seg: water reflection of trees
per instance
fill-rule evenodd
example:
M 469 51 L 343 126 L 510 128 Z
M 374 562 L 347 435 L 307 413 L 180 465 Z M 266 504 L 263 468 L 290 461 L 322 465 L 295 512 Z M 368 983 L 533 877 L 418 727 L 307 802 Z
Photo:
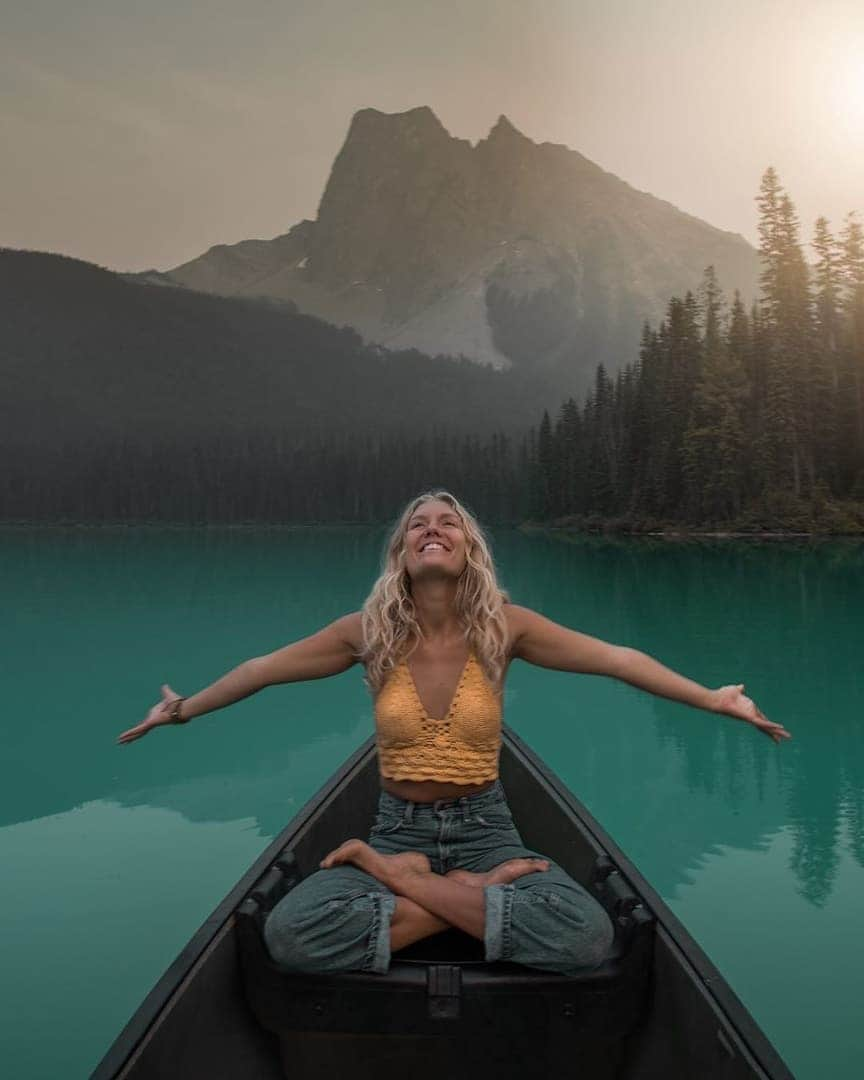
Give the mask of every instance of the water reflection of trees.
M 31 667 L 6 687 L 5 702 L 11 725 L 0 773 L 0 826 L 63 812 L 99 798 L 125 802 L 127 791 L 172 790 L 216 774 L 253 775 L 263 763 L 291 761 L 298 743 L 352 732 L 370 708 L 359 670 L 329 681 L 274 688 L 185 729 L 158 732 L 131 747 L 116 747 L 116 734 L 142 717 L 164 680 L 190 694 L 242 660 L 301 637 L 361 603 L 375 572 L 384 532 L 378 529 L 253 530 L 33 530 L 0 531 L 0 556 L 7 602 L 17 617 L 6 625 L 6 656 Z M 228 816 L 243 816 L 226 778 L 224 794 Z M 208 802 L 207 814 L 219 818 Z
M 805 899 L 820 906 L 829 898 L 844 849 L 864 868 L 864 729 L 860 723 L 864 696 L 859 670 L 864 576 L 864 545 L 855 542 L 621 541 L 596 538 L 534 539 L 544 553 L 532 560 L 532 591 L 551 617 L 573 622 L 574 605 L 586 614 L 579 629 L 638 647 L 708 686 L 741 681 L 769 716 L 783 722 L 793 732 L 793 741 L 777 749 L 742 725 L 723 723 L 694 726 L 692 713 L 673 703 L 651 698 L 658 736 L 679 756 L 687 789 L 717 799 L 722 836 L 709 821 L 699 820 L 707 843 L 728 843 L 751 848 L 761 846 L 770 833 L 785 826 L 794 836 L 790 865 Z M 564 596 L 561 581 L 577 581 L 578 596 Z M 731 836 L 727 806 L 739 811 Z M 711 800 L 699 804 L 703 813 L 710 815 Z
M 653 733 L 609 723 L 605 747 L 571 744 L 596 792 L 611 782 L 636 791 L 644 837 L 663 835 L 659 886 L 668 893 L 706 853 L 721 844 L 758 850 L 782 827 L 793 833 L 791 868 L 806 899 L 820 905 L 829 897 L 844 850 L 864 867 L 864 690 L 860 669 L 864 545 L 853 543 L 682 542 L 530 537 L 504 531 L 493 535 L 505 583 L 516 600 L 588 633 L 637 647 L 710 686 L 741 680 L 769 715 L 787 724 L 796 738 L 778 749 L 742 725 L 710 722 L 673 703 L 643 698 L 666 752 L 658 754 Z M 256 774 L 267 789 L 264 831 L 277 825 L 280 779 L 269 788 L 260 775 L 262 762 L 291 761 L 300 724 L 306 740 L 352 737 L 362 712 L 368 730 L 368 702 L 357 671 L 328 682 L 269 691 L 226 716 L 206 721 L 207 731 L 173 732 L 121 752 L 113 736 L 145 706 L 158 679 L 186 678 L 181 688 L 202 684 L 229 664 L 307 632 L 361 602 L 375 572 L 383 531 L 331 530 L 254 532 L 168 531 L 161 533 L 32 532 L 0 535 L 14 629 L 9 625 L 9 650 L 32 646 L 46 677 L 9 683 L 6 705 L 15 722 L 0 791 L 0 824 L 63 811 L 94 798 L 125 799 L 124 793 L 176 788 L 219 772 L 220 762 L 232 761 L 236 776 Z M 222 798 L 232 814 L 255 813 L 251 793 L 231 793 L 227 778 Z M 700 798 L 670 814 L 668 787 L 673 782 Z M 218 800 L 200 794 L 208 815 L 219 817 Z M 551 731 L 546 753 L 568 737 Z M 532 705 L 524 698 L 512 712 L 527 716 Z M 192 796 L 181 810 L 194 817 Z

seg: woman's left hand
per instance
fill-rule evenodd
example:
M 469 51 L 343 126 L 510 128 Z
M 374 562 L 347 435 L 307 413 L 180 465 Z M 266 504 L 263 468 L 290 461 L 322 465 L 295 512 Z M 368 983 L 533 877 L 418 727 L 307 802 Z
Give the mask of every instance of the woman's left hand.
M 744 694 L 744 684 L 723 686 L 715 691 L 715 711 L 751 724 L 778 743 L 785 739 L 791 738 L 791 734 L 781 725 L 768 720 L 752 700 Z

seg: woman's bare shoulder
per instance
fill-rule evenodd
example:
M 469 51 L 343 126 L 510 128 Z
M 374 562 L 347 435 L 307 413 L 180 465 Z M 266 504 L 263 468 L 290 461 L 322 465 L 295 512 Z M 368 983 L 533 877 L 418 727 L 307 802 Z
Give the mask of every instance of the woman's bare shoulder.
M 528 608 L 508 601 L 503 604 L 503 609 L 508 625 L 521 626 L 527 622 L 537 617 L 537 613 Z
M 508 632 L 508 651 L 511 655 L 514 648 L 526 630 L 538 616 L 530 609 L 507 601 L 503 606 L 503 610 L 507 624 Z
M 350 645 L 354 653 L 359 655 L 363 650 L 362 611 L 355 611 L 340 617 L 331 624 L 330 629 L 339 634 L 346 643 Z

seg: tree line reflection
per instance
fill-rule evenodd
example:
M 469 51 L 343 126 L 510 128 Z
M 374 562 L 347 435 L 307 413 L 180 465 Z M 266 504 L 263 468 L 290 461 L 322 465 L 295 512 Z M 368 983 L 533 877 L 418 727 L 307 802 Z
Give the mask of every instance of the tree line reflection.
M 790 865 L 802 896 L 819 907 L 830 897 L 844 850 L 864 868 L 864 731 L 861 721 L 864 692 L 860 667 L 864 546 L 854 542 L 763 542 L 588 539 L 562 536 L 537 541 L 547 550 L 533 563 L 545 580 L 534 585 L 549 596 L 565 580 L 577 582 L 579 607 L 590 614 L 593 625 L 579 628 L 641 649 L 710 687 L 740 681 L 768 715 L 790 728 L 794 740 L 776 748 L 760 734 L 733 721 L 708 722 L 677 704 L 648 697 L 659 741 L 678 758 L 687 792 L 700 795 L 697 834 L 704 834 L 704 849 L 690 853 L 696 859 L 715 843 L 759 849 L 776 830 L 788 829 L 794 839 Z M 684 820 L 672 818 L 655 826 L 671 833 L 691 828 Z M 639 761 L 621 782 L 640 788 Z M 674 888 L 683 866 L 670 867 L 666 887 Z
M 514 672 L 507 718 L 573 786 L 637 863 L 652 844 L 652 883 L 667 896 L 687 880 L 708 854 L 723 847 L 764 850 L 781 829 L 792 835 L 791 871 L 803 898 L 820 907 L 830 898 L 845 853 L 864 868 L 864 692 L 859 663 L 864 547 L 852 542 L 683 542 L 542 536 L 503 532 L 494 535 L 502 581 L 517 601 L 584 632 L 641 649 L 708 686 L 741 681 L 766 713 L 791 729 L 794 739 L 779 748 L 741 723 L 708 716 L 626 688 L 610 699 L 604 684 L 540 671 Z M 112 745 L 153 676 L 141 666 L 168 662 L 193 686 L 222 663 L 293 638 L 361 602 L 376 570 L 382 530 L 319 530 L 268 534 L 175 533 L 90 537 L 43 534 L 31 544 L 5 538 L 6 567 L 25 593 L 11 646 L 52 657 L 52 677 L 10 687 L 9 714 L 31 717 L 10 738 L 0 802 L 0 825 L 65 811 L 97 797 L 172 807 L 193 821 L 254 817 L 263 836 L 275 834 L 352 746 L 371 730 L 371 708 L 357 671 L 330 681 L 276 689 L 236 707 L 236 714 L 200 720 L 201 729 L 157 734 L 132 751 Z M 282 580 L 285 592 L 267 609 L 266 596 Z M 589 716 L 593 708 L 621 714 Z

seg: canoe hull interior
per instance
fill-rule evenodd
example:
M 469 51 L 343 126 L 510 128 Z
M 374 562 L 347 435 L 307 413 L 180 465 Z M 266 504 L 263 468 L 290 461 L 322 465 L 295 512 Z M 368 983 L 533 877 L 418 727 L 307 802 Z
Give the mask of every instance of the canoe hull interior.
M 489 979 L 486 965 L 466 963 L 460 970 L 461 998 L 459 1022 L 428 1022 L 433 977 L 430 965 L 401 963 L 390 987 L 385 976 L 308 980 L 265 972 L 243 990 L 252 964 L 268 962 L 264 954 L 249 961 L 249 898 L 281 852 L 289 849 L 300 878 L 315 870 L 322 855 L 348 837 L 367 834 L 374 817 L 378 791 L 377 763 L 371 742 L 361 748 L 264 853 L 195 936 L 143 1004 L 93 1075 L 93 1080 L 195 1080 L 206 1077 L 276 1080 L 288 1076 L 303 1080 L 336 1071 L 360 1080 L 364 1077 L 476 1077 L 487 1071 L 497 1077 L 563 1074 L 599 1080 L 653 1080 L 661 1077 L 700 1080 L 792 1080 L 790 1072 L 700 949 L 589 814 L 514 735 L 506 733 L 500 775 L 525 844 L 547 854 L 581 882 L 589 884 L 600 860 L 612 858 L 655 919 L 641 945 L 646 959 L 579 988 L 550 975 L 530 984 Z M 448 939 L 443 934 L 438 945 L 430 938 L 429 955 L 447 1002 Z M 290 1031 L 278 1035 L 261 1025 L 276 1026 L 282 1013 L 291 1014 Z

